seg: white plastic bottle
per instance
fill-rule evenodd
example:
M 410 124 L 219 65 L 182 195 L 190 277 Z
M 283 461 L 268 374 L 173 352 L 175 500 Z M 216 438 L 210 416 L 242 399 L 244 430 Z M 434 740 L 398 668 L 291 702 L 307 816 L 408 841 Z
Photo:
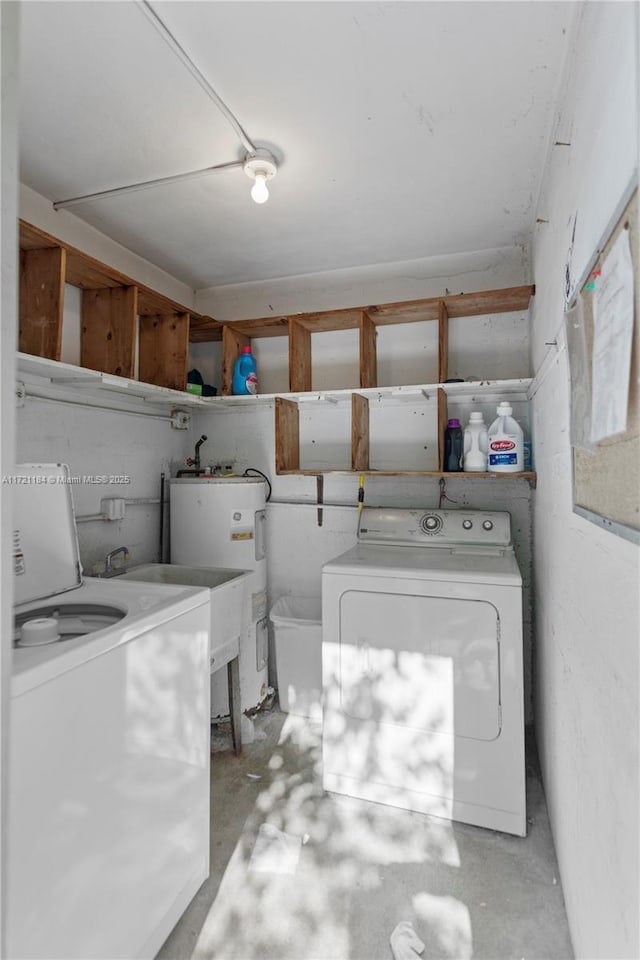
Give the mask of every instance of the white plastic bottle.
M 485 472 L 487 468 L 488 448 L 488 431 L 481 412 L 474 411 L 470 413 L 469 422 L 464 431 L 463 468 L 464 472 Z
M 514 473 L 523 471 L 524 467 L 523 442 L 523 431 L 512 415 L 512 406 L 506 402 L 501 402 L 497 408 L 497 418 L 490 426 L 488 432 L 488 470 L 492 472 L 507 473 Z

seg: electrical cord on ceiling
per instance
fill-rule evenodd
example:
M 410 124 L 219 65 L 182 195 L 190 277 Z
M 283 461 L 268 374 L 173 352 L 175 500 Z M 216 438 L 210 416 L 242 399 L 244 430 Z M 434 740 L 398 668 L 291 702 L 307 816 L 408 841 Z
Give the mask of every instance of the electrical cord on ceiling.
M 148 0 L 137 0 L 137 4 L 141 10 L 158 31 L 160 35 L 185 66 L 206 94 L 214 103 L 233 128 L 248 153 L 255 154 L 257 149 L 246 132 L 232 112 L 212 87 L 162 20 Z
M 188 172 L 122 186 L 53 202 L 53 208 L 57 210 L 69 208 L 89 201 L 127 194 L 154 187 L 196 179 L 202 177 L 207 177 L 214 173 L 237 168 L 241 168 L 245 165 L 243 161 L 233 161 L 205 168 Z
M 171 184 L 208 176 L 214 173 L 240 168 L 255 182 L 250 194 L 256 203 L 264 203 L 270 195 L 265 183 L 276 175 L 278 168 L 277 160 L 270 150 L 255 145 L 233 113 L 220 97 L 161 19 L 148 0 L 136 0 L 136 4 L 185 67 L 229 123 L 245 148 L 246 153 L 243 159 L 217 164 L 201 169 L 121 186 L 109 189 L 55 201 L 52 208 L 57 211 L 88 202 L 127 194 L 162 185 Z
M 255 468 L 248 468 L 243 472 L 242 476 L 245 477 L 256 475 L 256 474 L 262 477 L 265 481 L 267 485 L 268 489 L 268 493 L 266 497 L 266 503 L 270 500 L 272 491 L 272 487 L 270 482 L 268 478 L 264 473 L 259 470 Z

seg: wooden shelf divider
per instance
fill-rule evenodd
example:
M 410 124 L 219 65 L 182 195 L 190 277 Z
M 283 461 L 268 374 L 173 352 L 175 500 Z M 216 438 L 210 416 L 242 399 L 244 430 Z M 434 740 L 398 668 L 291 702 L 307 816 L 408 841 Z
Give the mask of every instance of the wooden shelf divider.
M 368 471 L 370 462 L 369 443 L 369 403 L 367 398 L 357 393 L 352 393 L 351 431 L 352 461 L 352 470 L 359 472 Z
M 360 378 L 360 388 L 368 388 L 377 386 L 377 355 L 376 344 L 377 330 L 374 322 L 366 311 L 362 311 L 359 330 L 359 340 L 360 354 L 359 358 Z
M 82 290 L 81 313 L 81 366 L 87 368 L 133 379 L 135 372 L 135 344 L 137 305 L 137 286 L 123 287 L 108 287 L 100 289 L 86 289 Z
M 139 334 L 139 378 L 145 382 L 178 390 L 185 390 L 186 384 L 188 360 L 189 314 L 185 312 L 141 316 Z
M 61 354 L 66 251 L 59 247 L 21 249 L 20 257 L 19 330 L 19 351 L 59 361 Z
M 275 398 L 275 450 L 276 474 L 300 471 L 299 415 L 298 403 L 279 397 Z
M 312 366 L 311 343 L 311 331 L 291 317 L 289 323 L 289 384 L 290 392 L 309 392 L 312 388 Z

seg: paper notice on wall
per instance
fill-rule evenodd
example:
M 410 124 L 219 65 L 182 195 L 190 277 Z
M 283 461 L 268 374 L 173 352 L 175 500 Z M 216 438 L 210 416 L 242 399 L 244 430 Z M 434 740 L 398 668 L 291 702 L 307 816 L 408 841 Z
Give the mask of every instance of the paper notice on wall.
M 569 363 L 571 390 L 571 446 L 593 451 L 593 445 L 590 441 L 591 431 L 591 372 L 587 357 L 583 303 L 582 294 L 579 294 L 574 306 L 565 312 L 565 330 Z
M 593 340 L 592 377 L 591 442 L 597 442 L 607 437 L 626 431 L 630 378 L 631 354 L 633 330 L 634 287 L 633 268 L 628 230 L 622 230 L 602 264 L 601 273 L 594 277 L 593 308 L 594 335 Z

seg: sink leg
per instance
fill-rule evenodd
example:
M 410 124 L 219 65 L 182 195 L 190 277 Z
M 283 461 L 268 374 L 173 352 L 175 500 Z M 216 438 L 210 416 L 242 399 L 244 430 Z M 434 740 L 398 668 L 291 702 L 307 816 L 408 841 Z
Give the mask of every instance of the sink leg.
M 237 656 L 227 664 L 228 693 L 232 739 L 234 751 L 236 755 L 240 754 L 242 749 L 241 728 L 241 704 L 239 674 L 239 659 Z

